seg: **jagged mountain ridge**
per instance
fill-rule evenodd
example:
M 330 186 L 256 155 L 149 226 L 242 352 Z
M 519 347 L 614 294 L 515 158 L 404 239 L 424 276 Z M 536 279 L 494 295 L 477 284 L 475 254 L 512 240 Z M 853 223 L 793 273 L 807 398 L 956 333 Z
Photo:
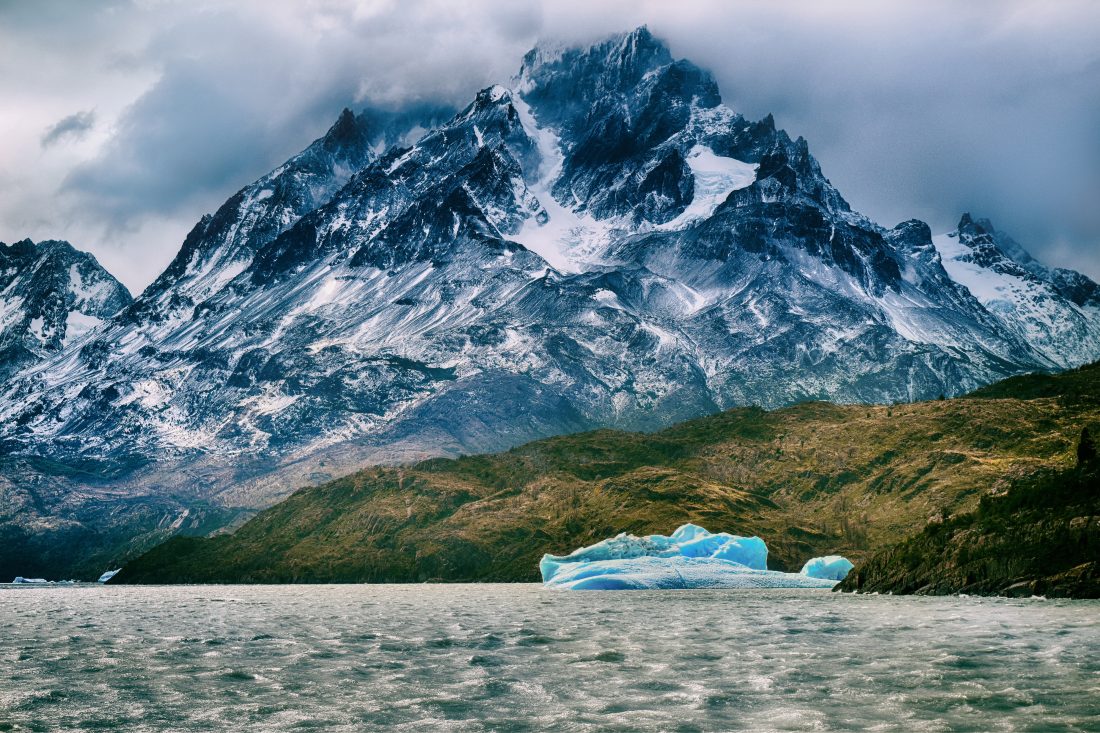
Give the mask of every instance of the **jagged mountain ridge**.
M 1004 329 L 1029 343 L 1059 369 L 1077 366 L 1100 354 L 1100 285 L 1075 271 L 1048 268 L 1037 261 L 1020 245 L 1005 233 L 997 231 L 988 219 L 975 219 L 964 213 L 956 230 L 935 238 L 935 245 L 947 269 L 955 280 L 965 285 L 1003 325 Z
M 89 254 L 75 249 L 68 242 L 51 240 L 35 243 L 28 239 L 9 245 L 0 242 L 0 375 L 8 376 L 29 364 L 37 362 L 61 350 L 87 332 L 113 317 L 132 302 L 131 294 Z
M 144 322 L 161 323 L 177 313 L 202 304 L 246 268 L 259 249 L 298 221 L 301 217 L 327 202 L 352 176 L 394 144 L 413 142 L 426 126 L 431 127 L 448 118 L 453 111 L 443 107 L 421 105 L 397 112 L 369 108 L 356 115 L 346 107 L 325 135 L 267 175 L 239 190 L 212 215 L 205 215 L 188 234 L 178 254 L 164 271 L 143 293 L 124 318 L 126 325 L 140 325 Z
M 374 460 L 497 449 L 532 438 L 599 425 L 646 429 L 736 404 L 775 406 L 812 397 L 848 401 L 892 401 L 962 392 L 1010 373 L 1060 366 L 950 277 L 925 224 L 908 221 L 888 231 L 854 212 L 824 176 L 803 139 L 792 140 L 769 118 L 752 123 L 722 105 L 714 79 L 641 29 L 588 48 L 528 53 L 512 89 L 491 86 L 445 124 L 393 124 L 384 135 L 359 128 L 348 113 L 304 154 L 245 189 L 196 226 L 172 266 L 118 320 L 15 380 L 0 410 L 11 450 L 104 460 L 121 455 L 211 463 L 208 491 L 267 474 L 266 489 L 241 501 L 260 505 L 307 478 Z M 132 480 L 135 488 L 165 478 L 155 466 Z M 414 141 L 406 132 L 432 126 Z

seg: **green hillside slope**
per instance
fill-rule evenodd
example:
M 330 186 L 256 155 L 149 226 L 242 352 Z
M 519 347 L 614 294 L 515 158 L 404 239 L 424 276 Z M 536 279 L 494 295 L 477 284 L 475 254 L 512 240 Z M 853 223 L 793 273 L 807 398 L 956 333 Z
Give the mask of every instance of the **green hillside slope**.
M 983 497 L 976 510 L 930 523 L 923 532 L 875 554 L 849 575 L 838 590 L 903 594 L 958 594 L 1100 598 L 1100 464 L 1094 443 L 1086 429 L 1080 442 L 1078 465 L 1071 469 L 1043 471 L 1020 479 L 1002 495 Z

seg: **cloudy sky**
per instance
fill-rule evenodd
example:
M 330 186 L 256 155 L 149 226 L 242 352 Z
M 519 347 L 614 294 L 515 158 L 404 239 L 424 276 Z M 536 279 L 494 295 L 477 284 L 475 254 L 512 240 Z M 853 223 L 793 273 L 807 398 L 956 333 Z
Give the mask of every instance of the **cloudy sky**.
M 1100 4 L 1091 0 L 975 2 L 788 1 L 556 0 L 527 4 L 510 0 L 318 0 L 294 2 L 186 0 L 0 1 L 0 240 L 64 238 L 92 252 L 134 292 L 143 288 L 174 255 L 189 227 L 238 188 L 264 173 L 323 133 L 343 107 L 436 100 L 463 105 L 477 89 L 512 76 L 523 53 L 540 38 L 583 42 L 645 23 L 674 51 L 713 71 L 728 105 L 754 119 L 773 112 L 779 125 L 808 139 L 825 172 L 855 207 L 887 226 L 914 216 L 949 231 L 963 210 L 989 218 L 1050 264 L 1077 268 L 1100 280 Z

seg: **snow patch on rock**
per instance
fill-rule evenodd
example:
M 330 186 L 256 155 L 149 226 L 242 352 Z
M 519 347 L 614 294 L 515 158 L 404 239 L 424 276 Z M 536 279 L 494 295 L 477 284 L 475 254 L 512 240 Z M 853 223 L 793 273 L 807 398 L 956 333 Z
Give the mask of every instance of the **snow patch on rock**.
M 662 230 L 676 230 L 696 220 L 709 218 L 717 208 L 733 191 L 748 187 L 755 182 L 758 165 L 744 162 L 734 158 L 717 155 L 710 147 L 697 144 L 691 148 L 686 157 L 686 161 L 694 177 L 694 195 L 691 202 L 680 215 L 668 222 L 657 227 Z
M 540 156 L 540 163 L 537 180 L 528 187 L 543 208 L 536 215 L 527 219 L 520 231 L 511 238 L 538 255 L 559 272 L 576 273 L 589 269 L 609 243 L 617 228 L 613 222 L 597 220 L 588 215 L 578 213 L 557 201 L 550 190 L 561 174 L 564 160 L 559 137 L 550 129 L 539 126 L 529 105 L 518 95 L 513 95 L 513 105 L 519 114 L 524 131 L 535 143 Z

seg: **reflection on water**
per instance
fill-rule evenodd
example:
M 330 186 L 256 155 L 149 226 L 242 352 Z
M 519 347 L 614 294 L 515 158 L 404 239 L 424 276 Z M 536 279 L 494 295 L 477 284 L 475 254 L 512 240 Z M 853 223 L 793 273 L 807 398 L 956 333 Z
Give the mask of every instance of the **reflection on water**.
M 700 731 L 723 730 L 1100 730 L 1100 604 L 1094 602 L 848 596 L 819 591 L 555 592 L 532 585 L 413 585 L 405 586 L 11 587 L 0 592 L 0 730 L 117 729 L 138 731 L 303 730 L 623 730 Z

